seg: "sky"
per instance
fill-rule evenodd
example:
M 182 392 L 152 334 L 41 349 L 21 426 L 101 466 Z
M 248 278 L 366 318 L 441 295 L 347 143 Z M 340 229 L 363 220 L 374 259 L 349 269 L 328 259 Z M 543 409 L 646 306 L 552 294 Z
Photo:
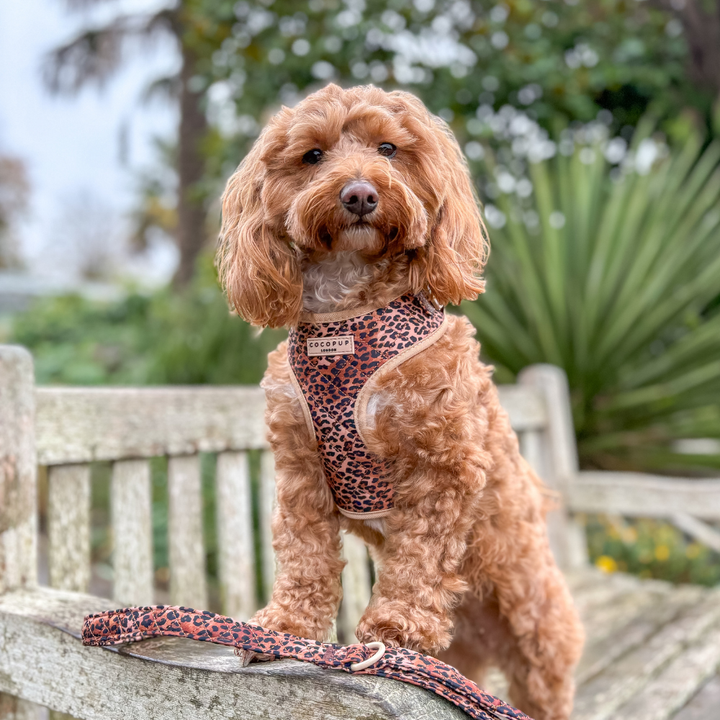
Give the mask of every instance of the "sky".
M 120 0 L 102 3 L 91 13 L 69 13 L 64 0 L 0 0 L 0 152 L 21 158 L 28 166 L 31 188 L 30 209 L 20 228 L 21 251 L 30 272 L 71 281 L 75 276 L 87 243 L 75 236 L 98 236 L 98 247 L 118 248 L 126 234 L 128 211 L 133 207 L 138 172 L 154 161 L 153 136 L 172 137 L 176 126 L 176 113 L 169 104 L 158 100 L 147 106 L 139 101 L 144 89 L 154 78 L 174 71 L 179 62 L 171 40 L 164 43 L 152 54 L 134 48 L 125 67 L 101 92 L 90 86 L 74 97 L 52 97 L 42 85 L 40 67 L 46 51 L 72 38 L 81 28 L 99 23 L 121 11 L 150 11 L 166 4 L 158 0 Z M 176 254 L 168 242 L 155 248 L 148 256 L 136 259 L 130 270 L 151 280 L 171 274 Z M 121 163 L 120 136 L 122 126 L 127 126 L 126 163 Z

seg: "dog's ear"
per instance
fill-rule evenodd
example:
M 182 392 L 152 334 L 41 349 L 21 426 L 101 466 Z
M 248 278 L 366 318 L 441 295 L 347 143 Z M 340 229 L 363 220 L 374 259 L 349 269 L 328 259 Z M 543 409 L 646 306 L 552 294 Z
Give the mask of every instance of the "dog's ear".
M 441 188 L 439 208 L 429 230 L 429 241 L 417 254 L 418 268 L 418 281 L 422 277 L 439 305 L 458 304 L 464 299 L 473 300 L 484 290 L 484 281 L 481 276 L 489 251 L 487 232 L 480 213 L 478 201 L 465 159 L 455 138 L 445 123 L 438 118 L 431 118 L 434 125 L 433 142 L 439 151 L 435 158 L 433 173 L 438 182 L 435 187 Z
M 263 156 L 275 141 L 276 129 L 268 126 L 228 182 L 222 198 L 222 224 L 216 261 L 222 285 L 230 304 L 246 321 L 261 327 L 279 327 L 296 325 L 302 308 L 302 276 L 294 252 L 277 221 L 273 222 L 262 200 L 266 171 Z

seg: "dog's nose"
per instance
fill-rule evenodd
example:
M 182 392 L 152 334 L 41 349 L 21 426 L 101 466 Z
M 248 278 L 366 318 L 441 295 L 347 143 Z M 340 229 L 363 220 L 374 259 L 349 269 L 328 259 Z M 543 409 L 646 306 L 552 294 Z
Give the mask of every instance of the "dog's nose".
M 340 194 L 340 199 L 343 205 L 348 211 L 361 217 L 371 212 L 376 209 L 378 202 L 378 194 L 373 185 L 366 181 L 362 180 L 353 180 L 345 185 Z

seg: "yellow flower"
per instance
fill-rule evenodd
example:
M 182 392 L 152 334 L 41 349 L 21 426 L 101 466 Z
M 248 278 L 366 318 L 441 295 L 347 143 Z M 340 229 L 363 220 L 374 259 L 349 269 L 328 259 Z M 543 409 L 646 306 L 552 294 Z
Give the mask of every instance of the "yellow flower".
M 668 560 L 670 554 L 670 550 L 668 546 L 664 544 L 659 544 L 655 549 L 655 557 L 657 560 L 662 562 Z
M 598 567 L 605 572 L 612 573 L 617 571 L 617 565 L 616 561 L 612 558 L 606 555 L 602 555 L 596 559 L 595 563 L 597 567 Z
M 700 544 L 696 543 L 691 543 L 686 550 L 686 555 L 688 559 L 693 559 L 697 558 L 700 554 L 701 548 Z

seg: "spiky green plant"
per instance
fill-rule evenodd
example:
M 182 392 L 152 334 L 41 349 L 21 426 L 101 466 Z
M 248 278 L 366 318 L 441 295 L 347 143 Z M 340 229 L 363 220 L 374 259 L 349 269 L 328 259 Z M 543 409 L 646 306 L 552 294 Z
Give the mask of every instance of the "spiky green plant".
M 463 308 L 477 327 L 485 355 L 507 374 L 541 361 L 565 368 L 573 395 L 575 421 L 582 461 L 589 466 L 686 469 L 691 463 L 720 466 L 720 457 L 689 458 L 672 452 L 672 440 L 684 437 L 720 437 L 720 144 L 714 143 L 702 150 L 702 142 L 696 138 L 655 164 L 648 173 L 612 171 L 598 146 L 528 166 L 534 193 L 524 201 L 507 193 L 493 201 L 507 220 L 502 228 L 491 229 L 492 251 L 487 271 L 487 293 Z

